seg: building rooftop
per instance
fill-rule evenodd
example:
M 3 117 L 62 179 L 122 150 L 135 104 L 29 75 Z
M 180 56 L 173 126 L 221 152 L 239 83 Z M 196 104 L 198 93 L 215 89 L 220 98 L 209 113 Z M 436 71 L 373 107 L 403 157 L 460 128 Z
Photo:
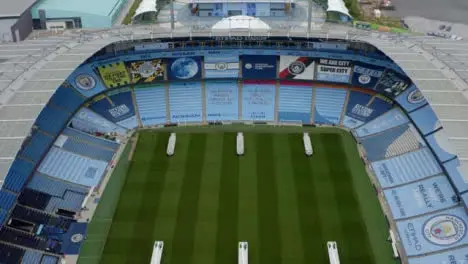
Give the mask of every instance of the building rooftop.
M 32 14 L 33 18 L 38 18 L 38 10 L 43 9 L 47 11 L 71 12 L 79 14 L 91 14 L 103 16 L 107 16 L 113 13 L 114 9 L 118 7 L 119 0 L 65 0 L 67 1 L 59 0 L 39 0 L 32 9 Z
M 0 18 L 5 17 L 16 17 L 20 16 L 20 15 L 34 4 L 37 0 L 3 0 L 1 4 L 0 13 Z

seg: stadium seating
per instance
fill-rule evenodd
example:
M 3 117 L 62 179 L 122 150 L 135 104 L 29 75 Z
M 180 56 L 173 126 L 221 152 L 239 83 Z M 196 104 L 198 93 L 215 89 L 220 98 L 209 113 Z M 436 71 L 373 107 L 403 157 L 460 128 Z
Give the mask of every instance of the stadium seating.
M 312 90 L 311 86 L 286 84 L 281 84 L 279 90 L 279 102 L 278 117 L 278 121 L 282 122 L 287 121 L 297 121 L 301 122 L 305 124 L 309 124 L 311 120 L 311 110 L 312 94 Z
M 51 195 L 40 192 L 26 188 L 24 189 L 23 189 L 19 197 L 18 198 L 18 203 L 26 206 L 42 210 L 44 210 L 49 202 L 51 198 Z
M 119 144 L 113 141 L 108 140 L 96 137 L 72 128 L 65 128 L 62 134 L 73 138 L 81 142 L 87 143 L 88 144 L 110 149 L 115 151 L 119 148 Z
M 52 197 L 44 210 L 48 212 L 55 213 L 58 209 L 62 209 L 74 212 L 77 212 L 83 207 L 81 206 L 86 196 L 85 194 L 73 192 L 74 191 L 68 191 L 68 190 L 64 193 L 63 197 Z
M 155 85 L 152 87 L 136 88 L 135 91 L 136 101 L 141 121 L 144 126 L 149 126 L 166 123 L 166 90 L 164 85 Z
M 47 255 L 43 255 L 42 259 L 41 260 L 40 264 L 57 264 L 58 262 L 58 258 L 54 256 Z
M 343 125 L 349 128 L 354 128 L 365 123 L 368 117 L 372 114 L 373 110 L 369 108 L 369 104 L 371 100 L 372 96 L 371 94 L 365 93 L 358 91 L 350 91 L 349 96 L 348 102 L 346 108 L 345 116 L 343 121 Z
M 36 173 L 28 184 L 27 187 L 33 190 L 41 192 L 48 194 L 52 196 L 61 197 L 65 194 L 66 191 L 70 191 L 83 194 L 87 194 L 89 191 L 89 189 L 82 186 L 77 185 L 57 179 Z
M 442 173 L 441 169 L 431 152 L 428 148 L 424 148 L 417 151 L 411 152 L 385 160 L 377 161 L 371 163 L 371 166 L 377 177 L 382 187 L 384 188 L 407 183 L 430 176 Z
M 247 81 L 243 83 L 242 96 L 242 120 L 250 121 L 273 121 L 275 118 L 275 93 L 276 87 L 274 82 L 263 82 Z
M 52 96 L 50 100 L 51 103 L 55 106 L 62 108 L 68 112 L 72 113 L 77 109 L 84 103 L 85 99 L 79 94 L 71 88 L 63 87 L 63 86 L 58 89 L 55 92 Z
M 3 190 L 1 190 L 0 193 L 0 227 L 5 221 L 8 213 L 12 207 L 16 199 L 16 196 L 13 194 Z
M 41 112 L 37 118 L 35 124 L 39 129 L 48 133 L 54 136 L 58 134 L 63 128 L 68 120 L 72 116 L 68 113 L 60 109 L 54 108 L 50 105 L 46 105 Z
M 315 88 L 315 104 L 314 123 L 319 124 L 326 124 L 335 125 L 339 123 L 341 117 L 342 111 L 345 101 L 347 90 L 343 89 L 321 88 Z
M 137 123 L 135 115 L 135 109 L 133 103 L 131 90 L 127 89 L 119 89 L 114 91 L 106 93 L 107 95 L 92 103 L 89 107 L 92 110 L 103 117 L 112 122 L 120 125 L 126 128 L 131 129 L 137 127 Z
M 107 162 L 95 160 L 53 147 L 39 166 L 38 171 L 44 174 L 74 183 L 90 187 L 95 186 L 98 184 L 105 171 L 107 166 Z
M 81 108 L 74 116 L 71 121 L 70 127 L 72 127 L 80 131 L 93 134 L 96 133 L 100 133 L 104 134 L 109 133 L 116 133 L 120 135 L 124 135 L 127 133 L 127 129 L 112 122 L 108 120 L 87 108 Z
M 25 140 L 21 149 L 19 153 L 20 156 L 32 161 L 36 163 L 40 161 L 40 160 L 47 151 L 53 141 L 53 138 L 37 130 L 32 133 L 30 137 Z
M 206 119 L 209 121 L 223 121 L 238 120 L 239 101 L 238 96 L 238 84 L 236 81 L 227 80 L 223 81 L 205 81 L 206 107 Z
M 40 263 L 41 261 L 42 255 L 43 254 L 37 251 L 27 250 L 26 250 L 23 256 L 21 264 L 27 264 L 36 263 Z
M 17 247 L 0 243 L 0 263 L 6 263 L 4 264 L 11 263 L 21 263 L 21 260 L 24 254 L 25 254 L 25 250 Z
M 17 158 L 12 164 L 8 173 L 4 180 L 3 187 L 11 191 L 19 193 L 23 187 L 26 182 L 28 178 L 32 173 L 34 168 L 34 164 L 25 160 Z
M 0 229 L 0 241 L 4 241 L 13 244 L 22 246 L 39 250 L 45 250 L 47 247 L 47 242 L 45 239 L 20 231 L 10 228 L 4 226 L 4 227 Z
M 55 143 L 55 146 L 63 149 L 67 151 L 82 155 L 83 156 L 98 160 L 106 161 L 110 161 L 113 157 L 115 152 L 112 150 L 100 147 L 101 146 L 89 144 L 84 141 L 77 140 L 76 138 L 61 135 Z
M 354 134 L 358 137 L 363 137 L 378 133 L 394 127 L 399 126 L 408 122 L 409 122 L 408 118 L 402 111 L 397 108 L 394 108 L 386 113 L 371 121 L 355 129 L 355 133 Z
M 202 97 L 201 86 L 200 82 L 182 82 L 180 83 L 169 83 L 169 94 L 170 116 L 170 122 L 174 123 L 197 122 L 202 122 Z
M 419 135 L 416 129 L 411 124 L 406 124 L 384 131 L 384 132 L 363 138 L 360 138 L 360 142 L 365 149 L 367 158 L 370 161 L 375 161 L 388 158 L 415 150 L 425 146 L 424 140 Z

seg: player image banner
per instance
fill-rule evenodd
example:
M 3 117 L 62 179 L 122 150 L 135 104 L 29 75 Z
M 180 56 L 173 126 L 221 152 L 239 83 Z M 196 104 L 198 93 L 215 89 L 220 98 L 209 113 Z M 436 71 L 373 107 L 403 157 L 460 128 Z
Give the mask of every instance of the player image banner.
M 154 59 L 152 60 L 140 61 L 136 61 L 128 62 L 127 65 L 131 76 L 132 84 L 148 84 L 152 83 L 156 81 L 164 80 L 165 72 L 165 65 L 163 59 Z
M 237 78 L 239 75 L 239 55 L 228 55 L 228 56 L 220 54 L 221 55 L 208 55 L 204 57 L 204 62 L 205 78 Z
M 375 90 L 386 95 L 391 98 L 393 98 L 397 96 L 404 91 L 411 85 L 411 81 L 408 77 L 393 70 L 387 69 L 375 88 Z
M 317 67 L 316 80 L 323 81 L 338 83 L 349 83 L 350 79 L 351 71 L 352 69 L 350 61 L 343 60 L 325 59 L 319 59 Z
M 128 72 L 124 63 L 122 62 L 118 62 L 116 63 L 112 63 L 104 65 L 98 66 L 97 69 L 104 83 L 107 88 L 114 88 L 129 85 L 130 83 L 130 76 Z
M 171 80 L 180 80 L 201 79 L 201 57 L 181 57 L 179 58 L 169 58 L 167 63 L 168 79 Z
M 280 56 L 280 66 L 279 79 L 295 79 L 314 80 L 314 58 L 307 57 L 285 56 Z
M 359 87 L 374 89 L 374 88 L 380 79 L 383 75 L 385 68 L 372 65 L 359 63 L 354 65 L 352 80 L 352 84 Z
M 249 79 L 272 79 L 276 78 L 277 73 L 277 56 L 261 55 L 251 55 L 247 56 L 242 56 L 242 74 L 243 78 Z

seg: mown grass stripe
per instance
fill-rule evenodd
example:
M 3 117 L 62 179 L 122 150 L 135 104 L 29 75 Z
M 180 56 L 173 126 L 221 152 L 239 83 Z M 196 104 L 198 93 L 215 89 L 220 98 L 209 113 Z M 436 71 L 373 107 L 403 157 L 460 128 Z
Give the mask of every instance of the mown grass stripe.
M 281 263 L 285 264 L 296 263 L 303 263 L 304 259 L 303 258 L 304 254 L 302 245 L 298 207 L 298 203 L 297 198 L 293 173 L 293 165 L 291 159 L 284 157 L 289 157 L 291 154 L 288 138 L 288 134 L 277 134 L 273 136 L 274 138 L 274 148 L 275 162 L 274 166 L 276 171 L 276 176 L 278 191 L 278 205 L 280 229 L 282 248 L 281 257 Z M 299 142 L 302 140 L 300 133 L 295 134 L 295 140 Z
M 320 201 L 317 196 L 316 190 L 317 186 L 314 185 L 310 162 L 310 158 L 306 157 L 304 153 L 304 149 L 302 141 L 297 139 L 297 135 L 291 134 L 288 136 L 291 153 L 290 158 L 293 165 L 293 174 L 298 204 L 298 208 L 301 234 L 302 245 L 304 254 L 304 263 L 325 263 L 328 261 L 326 253 L 322 252 L 324 249 L 324 241 L 322 236 L 321 217 L 318 211 Z M 314 156 L 313 158 L 318 158 Z
M 373 257 L 371 248 L 369 242 L 367 232 L 360 210 L 360 205 L 357 200 L 351 175 L 351 170 L 349 169 L 347 157 L 342 142 L 342 136 L 335 134 L 322 134 L 323 144 L 327 145 L 334 144 L 334 147 L 326 148 L 326 155 L 329 160 L 333 160 L 340 161 L 340 166 L 330 166 L 330 176 L 333 180 L 339 215 L 342 222 L 342 233 L 346 239 L 343 239 L 343 244 L 340 248 L 340 255 L 344 262 L 351 263 L 373 263 Z M 359 239 L 359 243 L 355 242 Z
M 238 174 L 239 170 L 239 160 L 235 154 L 236 146 L 236 134 L 230 133 L 224 135 L 222 156 L 221 179 L 219 191 L 218 225 L 217 230 L 216 263 L 234 263 L 237 259 L 237 253 L 236 251 L 238 239 L 237 232 L 238 225 L 239 189 L 239 178 Z
M 178 208 L 178 213 L 176 227 L 173 240 L 172 249 L 173 254 L 171 263 L 178 264 L 186 264 L 191 263 L 194 251 L 194 242 L 196 221 L 198 213 L 198 209 L 197 205 L 199 200 L 200 190 L 200 186 L 203 170 L 205 155 L 200 155 L 200 153 L 205 153 L 206 143 L 206 134 L 192 134 L 190 140 L 187 159 Z
M 257 183 L 259 220 L 258 227 L 258 231 L 260 239 L 259 249 L 258 247 L 260 263 L 265 264 L 279 263 L 281 259 L 281 242 L 279 233 L 278 210 L 277 206 L 278 198 L 275 170 L 273 165 L 275 162 L 272 134 L 257 134 Z

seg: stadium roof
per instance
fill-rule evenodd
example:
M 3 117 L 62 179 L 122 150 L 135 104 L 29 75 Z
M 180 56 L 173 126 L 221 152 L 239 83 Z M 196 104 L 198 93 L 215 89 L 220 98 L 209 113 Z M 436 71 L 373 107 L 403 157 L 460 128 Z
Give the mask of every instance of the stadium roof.
M 142 1 L 137 9 L 136 8 L 135 15 L 132 17 L 134 18 L 145 13 L 150 12 L 157 12 L 157 1 L 153 0 L 142 0 Z
M 343 0 L 328 0 L 328 3 L 327 12 L 331 11 L 336 12 L 347 15 L 348 17 L 352 18 L 352 17 L 349 13 L 349 11 L 345 4 Z
M 28 133 L 36 117 L 56 89 L 74 69 L 99 49 L 110 43 L 123 40 L 164 37 L 203 36 L 221 34 L 216 32 L 163 31 L 164 29 L 147 26 L 136 26 L 97 31 L 66 31 L 63 35 L 55 36 L 33 34 L 32 38 L 19 44 L 0 44 L 0 176 L 5 176 L 24 138 Z M 468 42 L 421 36 L 401 36 L 384 33 L 362 31 L 338 25 L 328 25 L 329 28 L 323 28 L 317 31 L 310 32 L 310 36 L 328 38 L 344 38 L 366 41 L 378 47 L 403 68 L 421 90 L 430 103 L 440 119 L 450 141 L 456 149 L 462 164 L 468 165 L 468 86 L 466 82 L 468 78 Z M 252 31 L 250 35 L 290 36 L 304 37 L 304 28 L 295 31 L 271 30 L 267 32 Z M 230 35 L 243 34 L 233 31 Z M 468 170 L 463 174 L 468 176 Z M 227 35 L 226 31 L 222 35 Z
M 20 16 L 20 15 L 34 4 L 37 0 L 3 0 L 1 4 L 0 13 L 0 17 L 16 17 Z

